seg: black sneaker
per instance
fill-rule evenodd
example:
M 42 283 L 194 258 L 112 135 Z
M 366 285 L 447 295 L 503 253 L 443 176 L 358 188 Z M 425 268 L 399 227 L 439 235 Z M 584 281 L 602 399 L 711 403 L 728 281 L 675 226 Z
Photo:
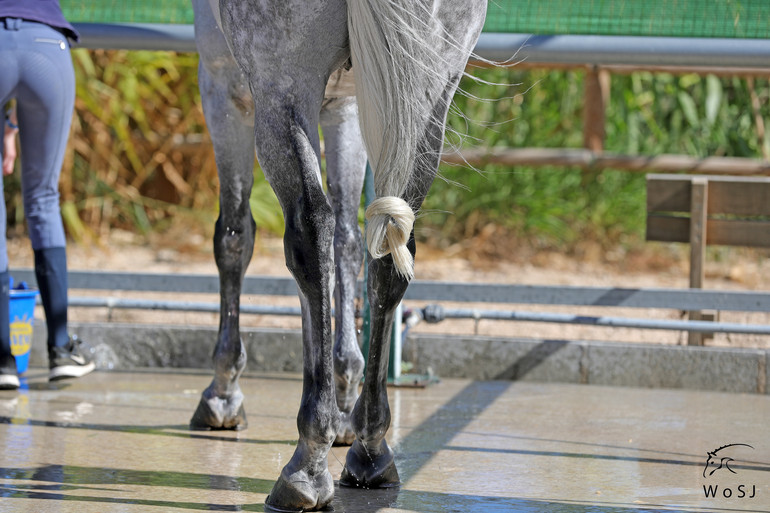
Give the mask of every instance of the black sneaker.
M 9 361 L 2 365 L 0 365 L 0 390 L 14 390 L 19 389 L 20 383 L 16 366 L 15 360 L 12 356 Z
M 64 379 L 81 377 L 93 371 L 95 367 L 93 356 L 94 351 L 92 347 L 82 341 L 74 335 L 72 335 L 67 346 L 60 348 L 56 347 L 49 351 L 49 364 L 50 368 L 49 381 L 54 381 Z

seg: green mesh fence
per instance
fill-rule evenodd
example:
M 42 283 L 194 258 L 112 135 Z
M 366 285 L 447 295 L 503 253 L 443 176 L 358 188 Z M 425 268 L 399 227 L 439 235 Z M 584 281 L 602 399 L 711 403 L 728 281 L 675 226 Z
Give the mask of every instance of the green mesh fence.
M 193 8 L 190 0 L 59 0 L 65 17 L 71 22 L 80 23 L 150 23 L 193 24 Z
M 485 31 L 514 33 L 660 36 L 689 37 L 762 38 L 770 39 L 770 0 L 490 0 Z M 62 9 L 70 22 L 113 23 L 157 23 L 190 24 L 194 21 L 190 0 L 61 0 Z
M 490 32 L 527 33 L 549 35 L 558 34 L 695 37 L 726 38 L 770 38 L 770 0 L 490 0 L 485 31 Z

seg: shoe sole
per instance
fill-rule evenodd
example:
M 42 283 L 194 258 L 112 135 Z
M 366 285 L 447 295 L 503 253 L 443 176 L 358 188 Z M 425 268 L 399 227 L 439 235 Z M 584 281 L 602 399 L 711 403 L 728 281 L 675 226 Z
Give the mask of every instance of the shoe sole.
M 20 383 L 18 377 L 13 375 L 0 375 L 0 390 L 14 390 L 20 388 Z
M 55 381 L 65 379 L 82 377 L 95 369 L 95 362 L 91 362 L 85 365 L 67 365 L 56 367 L 50 370 L 49 381 Z

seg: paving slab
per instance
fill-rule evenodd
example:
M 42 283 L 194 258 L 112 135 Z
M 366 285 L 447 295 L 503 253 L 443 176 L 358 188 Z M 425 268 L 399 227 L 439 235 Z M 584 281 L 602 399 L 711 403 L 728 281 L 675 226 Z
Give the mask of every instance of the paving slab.
M 333 506 L 335 512 L 617 512 L 684 511 L 689 512 L 770 511 L 770 399 L 768 395 L 552 383 L 447 379 L 426 388 L 389 388 L 392 416 L 390 441 L 396 452 L 402 487 L 388 490 L 355 490 L 338 487 Z M 186 426 L 202 391 L 212 379 L 207 371 L 167 370 L 98 371 L 76 381 L 48 384 L 43 368 L 30 369 L 19 392 L 0 392 L 0 512 L 119 512 L 264 511 L 264 501 L 281 469 L 293 453 L 297 437 L 296 416 L 302 385 L 297 374 L 250 374 L 242 379 L 249 429 L 239 432 L 190 432 Z M 347 448 L 333 448 L 328 459 L 332 476 L 339 477 Z M 722 466 L 705 466 L 711 451 Z

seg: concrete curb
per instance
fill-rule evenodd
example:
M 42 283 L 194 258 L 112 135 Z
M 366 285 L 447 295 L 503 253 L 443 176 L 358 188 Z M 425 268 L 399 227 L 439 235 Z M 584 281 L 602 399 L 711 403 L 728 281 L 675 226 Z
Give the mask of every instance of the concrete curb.
M 431 371 L 440 376 L 460 376 L 483 380 L 502 379 L 656 388 L 688 389 L 746 393 L 768 393 L 768 350 L 675 346 L 582 341 L 515 339 L 421 335 L 408 339 L 403 349 L 403 359 L 413 363 L 417 372 Z
M 769 350 L 613 343 L 603 342 L 411 334 L 403 346 L 403 360 L 412 364 L 414 373 L 431 373 L 441 377 L 457 377 L 481 380 L 513 380 L 718 391 L 741 393 L 770 393 Z M 143 367 L 212 368 L 211 359 L 217 332 L 215 327 L 106 324 L 70 324 L 71 331 L 96 347 L 96 366 L 105 369 L 129 369 Z M 254 371 L 302 372 L 302 345 L 300 330 L 246 329 L 241 331 L 248 355 L 247 369 Z M 34 328 L 30 365 L 47 366 L 45 325 Z

